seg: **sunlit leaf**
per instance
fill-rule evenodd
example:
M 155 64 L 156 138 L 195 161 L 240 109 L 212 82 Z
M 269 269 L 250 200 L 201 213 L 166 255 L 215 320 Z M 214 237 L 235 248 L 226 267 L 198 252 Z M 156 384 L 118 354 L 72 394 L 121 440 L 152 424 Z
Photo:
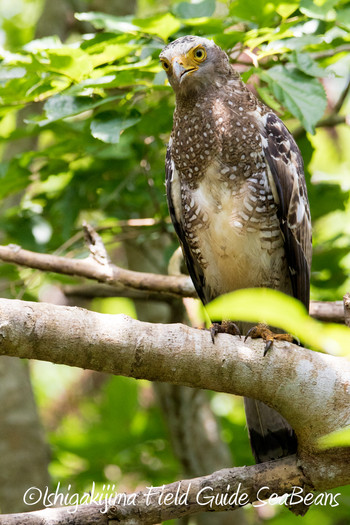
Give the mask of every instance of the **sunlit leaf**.
M 170 13 L 167 13 L 154 16 L 149 18 L 139 19 L 134 19 L 133 23 L 137 25 L 140 30 L 146 33 L 155 35 L 160 37 L 165 41 L 167 41 L 168 37 L 173 34 L 180 29 L 181 25 L 180 21 L 176 18 Z
M 333 8 L 338 2 L 338 0 L 327 0 L 322 2 L 310 0 L 300 0 L 300 11 L 304 14 L 310 17 L 314 18 L 318 18 L 324 20 L 335 20 L 335 12 Z
M 288 16 L 296 10 L 297 6 L 296 2 L 287 3 L 286 1 L 274 0 L 267 2 L 263 0 L 233 0 L 230 4 L 230 14 L 243 20 L 248 20 L 263 26 L 274 25 L 273 22 L 276 17 L 276 13 L 283 17 Z
M 132 17 L 118 17 L 104 13 L 98 12 L 81 12 L 75 13 L 75 17 L 80 21 L 90 22 L 96 29 L 104 29 L 119 33 L 126 33 L 138 31 L 138 27 L 132 23 Z
M 52 35 L 39 39 L 33 40 L 24 46 L 23 47 L 26 51 L 34 53 L 43 50 L 62 48 L 63 46 L 61 41 L 57 35 Z
M 333 324 L 324 324 L 311 318 L 306 311 L 304 306 L 297 300 L 278 291 L 264 288 L 243 289 L 221 296 L 210 303 L 206 308 L 211 319 L 220 320 L 245 321 L 256 323 L 263 322 L 281 329 L 295 336 L 308 347 L 336 355 L 349 355 L 350 347 L 350 330 L 346 327 Z
M 92 12 L 90 13 L 78 13 L 75 15 L 78 20 L 87 21 L 94 25 L 98 29 L 104 29 L 120 33 L 137 33 L 141 32 L 156 35 L 160 37 L 164 40 L 167 40 L 170 35 L 174 33 L 180 28 L 181 24 L 174 16 L 169 13 L 161 14 L 146 18 L 118 17 L 101 13 Z
M 325 435 L 318 439 L 318 444 L 321 449 L 326 449 L 334 447 L 350 447 L 350 425 L 344 428 Z
M 35 54 L 36 60 L 49 71 L 57 72 L 68 77 L 74 81 L 80 81 L 92 71 L 93 67 L 89 55 L 81 50 L 76 48 L 69 48 L 67 46 L 59 48 L 46 50 L 39 54 Z
M 129 55 L 139 46 L 124 45 L 120 44 L 105 44 L 102 49 L 98 50 L 96 47 L 92 50 L 91 48 L 87 50 L 89 54 L 91 62 L 95 68 L 96 67 L 109 62 L 113 62 Z
M 23 78 L 24 77 L 26 73 L 26 69 L 22 67 L 5 67 L 3 66 L 0 70 L 0 83 L 5 85 L 8 80 Z
M 276 12 L 283 18 L 287 18 L 298 9 L 299 5 L 299 2 L 281 2 L 276 8 Z
M 339 25 L 343 26 L 349 30 L 350 30 L 350 7 L 346 7 L 342 9 L 339 9 L 337 12 L 337 21 L 339 24 Z
M 174 5 L 173 10 L 176 15 L 180 18 L 188 19 L 192 19 L 203 17 L 210 17 L 214 13 L 216 4 L 215 0 L 202 0 L 195 2 L 181 2 Z

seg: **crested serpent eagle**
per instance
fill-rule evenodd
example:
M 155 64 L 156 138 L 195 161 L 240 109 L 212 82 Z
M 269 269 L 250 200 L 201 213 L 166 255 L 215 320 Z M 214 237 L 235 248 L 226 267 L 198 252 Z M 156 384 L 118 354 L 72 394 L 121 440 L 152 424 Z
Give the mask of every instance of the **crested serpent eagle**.
M 212 41 L 197 36 L 184 36 L 167 45 L 160 54 L 160 60 L 176 96 L 176 105 L 171 136 L 166 157 L 166 184 L 168 204 L 171 218 L 182 248 L 186 263 L 198 295 L 204 304 L 223 294 L 234 290 L 251 287 L 266 287 L 282 291 L 299 299 L 308 310 L 311 255 L 311 222 L 301 154 L 293 138 L 281 120 L 247 88 L 231 65 L 226 53 Z M 294 433 L 286 420 L 275 411 L 257 400 L 245 399 L 247 421 L 253 453 L 258 462 L 279 458 L 295 452 L 297 444 Z M 258 325 L 254 333 L 273 341 L 273 335 L 268 335 Z

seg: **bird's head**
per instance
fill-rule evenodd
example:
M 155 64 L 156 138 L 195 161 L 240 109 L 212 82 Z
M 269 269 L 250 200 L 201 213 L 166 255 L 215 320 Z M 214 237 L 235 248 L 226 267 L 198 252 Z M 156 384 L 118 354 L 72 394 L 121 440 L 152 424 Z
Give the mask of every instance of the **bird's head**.
M 205 38 L 189 35 L 178 39 L 172 42 L 164 48 L 160 54 L 160 59 L 163 69 L 166 71 L 168 79 L 176 94 L 185 93 L 199 90 L 204 87 L 216 82 L 220 77 L 227 76 L 231 70 L 228 58 L 225 52 L 212 41 Z

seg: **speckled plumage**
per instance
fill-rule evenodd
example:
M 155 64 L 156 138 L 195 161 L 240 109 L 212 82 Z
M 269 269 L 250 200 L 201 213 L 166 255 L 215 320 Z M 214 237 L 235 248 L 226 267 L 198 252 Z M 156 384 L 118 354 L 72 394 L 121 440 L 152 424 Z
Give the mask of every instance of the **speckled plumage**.
M 183 249 L 188 269 L 200 298 L 205 303 L 224 293 L 245 287 L 270 287 L 295 296 L 308 307 L 311 254 L 311 223 L 301 155 L 294 140 L 280 119 L 250 92 L 230 64 L 227 55 L 211 41 L 203 38 L 188 36 L 179 39 L 165 47 L 160 56 L 176 95 L 176 106 L 172 131 L 166 159 L 166 180 L 169 209 L 172 220 Z M 204 57 L 196 58 L 197 49 Z

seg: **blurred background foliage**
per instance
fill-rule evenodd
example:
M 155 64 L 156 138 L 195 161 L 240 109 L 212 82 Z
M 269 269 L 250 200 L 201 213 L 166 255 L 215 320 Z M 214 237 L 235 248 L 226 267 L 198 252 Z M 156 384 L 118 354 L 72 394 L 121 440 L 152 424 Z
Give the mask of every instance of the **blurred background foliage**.
M 174 97 L 157 60 L 160 51 L 167 41 L 191 33 L 212 38 L 229 53 L 233 63 L 254 91 L 283 118 L 295 136 L 304 158 L 314 229 L 314 251 L 312 273 L 312 299 L 337 300 L 350 288 L 350 129 L 345 118 L 350 112 L 350 3 L 343 0 L 270 0 L 197 1 L 189 2 L 142 0 L 119 4 L 114 14 L 107 2 L 95 0 L 52 2 L 41 0 L 0 0 L 0 199 L 0 244 L 14 243 L 31 250 L 77 257 L 87 256 L 81 232 L 83 219 L 97 227 L 116 264 L 127 265 L 123 241 L 131 239 L 140 248 L 167 235 L 172 239 L 154 257 L 153 268 L 165 267 L 177 243 L 168 219 L 164 185 L 164 157 L 171 127 Z M 69 391 L 79 378 L 81 371 L 37 362 L 32 367 L 33 382 L 42 417 L 48 432 L 52 451 L 51 472 L 54 483 L 71 484 L 77 491 L 90 490 L 92 480 L 98 484 L 115 483 L 119 492 L 172 481 L 181 474 L 171 450 L 165 425 L 149 384 L 116 377 L 96 385 L 87 380 L 81 396 Z M 1 264 L 1 296 L 46 301 L 60 286 L 79 282 L 71 278 Z M 230 445 L 236 465 L 253 463 L 248 447 L 241 399 L 214 393 L 211 398 L 212 408 L 221 421 L 223 439 Z M 304 517 L 304 524 L 346 524 L 350 511 L 350 492 L 343 487 L 340 508 L 315 507 Z M 292 523 L 296 518 L 277 506 L 248 511 L 249 522 Z M 95 299 L 88 307 L 105 312 L 137 315 L 131 299 Z

